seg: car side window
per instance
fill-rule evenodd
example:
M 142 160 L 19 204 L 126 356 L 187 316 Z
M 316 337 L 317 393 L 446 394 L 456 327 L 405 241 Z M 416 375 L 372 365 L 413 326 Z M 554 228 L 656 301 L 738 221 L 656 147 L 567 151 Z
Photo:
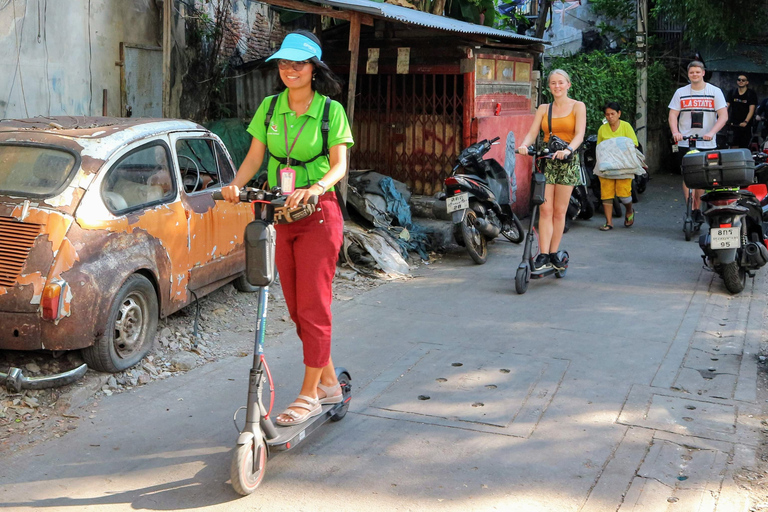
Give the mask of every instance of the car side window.
M 214 147 L 214 141 L 210 139 L 196 138 L 192 139 L 179 139 L 176 143 L 176 153 L 185 192 L 191 193 L 210 188 L 221 186 L 222 181 Z
M 234 178 L 235 172 L 229 159 L 223 147 L 217 142 L 215 143 L 217 159 L 221 177 L 221 181 L 223 185 L 230 183 Z
M 102 190 L 102 195 L 107 206 L 113 213 L 120 213 L 150 205 L 166 202 L 175 196 L 175 185 L 171 171 L 169 152 L 166 146 L 159 142 L 153 142 L 132 151 L 121 158 L 112 168 L 107 175 Z

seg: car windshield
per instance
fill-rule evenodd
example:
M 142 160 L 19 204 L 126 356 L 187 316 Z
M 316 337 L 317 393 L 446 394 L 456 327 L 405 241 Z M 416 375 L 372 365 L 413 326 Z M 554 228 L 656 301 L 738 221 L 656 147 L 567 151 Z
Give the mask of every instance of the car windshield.
M 0 144 L 0 192 L 12 195 L 17 194 L 21 196 L 51 196 L 58 192 L 68 181 L 76 161 L 75 156 L 69 152 L 51 147 L 31 145 Z

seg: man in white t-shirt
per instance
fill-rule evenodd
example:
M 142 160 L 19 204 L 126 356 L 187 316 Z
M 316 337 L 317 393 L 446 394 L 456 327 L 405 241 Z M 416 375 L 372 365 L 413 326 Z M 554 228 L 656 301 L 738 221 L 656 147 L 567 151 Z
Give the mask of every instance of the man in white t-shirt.
M 716 149 L 715 135 L 726 125 L 728 118 L 727 104 L 721 89 L 704 81 L 705 68 L 703 63 L 699 61 L 691 61 L 688 66 L 688 76 L 690 84 L 680 88 L 676 91 L 669 105 L 670 110 L 668 121 L 674 139 L 678 147 L 677 158 L 679 167 L 683 157 L 689 150 L 689 140 L 683 140 L 683 136 L 693 136 L 698 135 L 705 140 L 696 142 L 696 148 L 700 150 Z M 699 212 L 702 190 L 694 190 L 693 207 L 694 212 Z M 688 190 L 683 182 L 684 196 L 687 202 Z M 695 214 L 700 217 L 700 212 Z

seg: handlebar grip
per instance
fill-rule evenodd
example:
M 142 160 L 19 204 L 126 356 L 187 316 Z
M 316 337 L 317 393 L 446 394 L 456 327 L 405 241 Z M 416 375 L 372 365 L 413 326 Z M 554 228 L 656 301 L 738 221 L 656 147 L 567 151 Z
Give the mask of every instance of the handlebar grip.
M 214 200 L 223 200 L 224 198 L 220 190 L 215 190 L 212 195 Z
M 492 144 L 499 140 L 501 138 L 497 136 L 498 137 L 493 138 L 490 142 Z

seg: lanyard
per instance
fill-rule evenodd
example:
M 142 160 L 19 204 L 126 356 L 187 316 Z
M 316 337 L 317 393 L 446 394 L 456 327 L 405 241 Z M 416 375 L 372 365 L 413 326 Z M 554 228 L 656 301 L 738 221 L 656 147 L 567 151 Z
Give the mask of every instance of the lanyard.
M 287 130 L 288 132 L 287 122 L 284 115 L 284 130 L 286 153 L 286 164 L 289 168 L 291 165 L 290 154 L 295 146 L 296 143 L 300 135 L 307 123 L 310 117 L 307 117 L 302 125 L 299 130 L 293 142 L 289 149 L 288 144 L 288 137 Z

